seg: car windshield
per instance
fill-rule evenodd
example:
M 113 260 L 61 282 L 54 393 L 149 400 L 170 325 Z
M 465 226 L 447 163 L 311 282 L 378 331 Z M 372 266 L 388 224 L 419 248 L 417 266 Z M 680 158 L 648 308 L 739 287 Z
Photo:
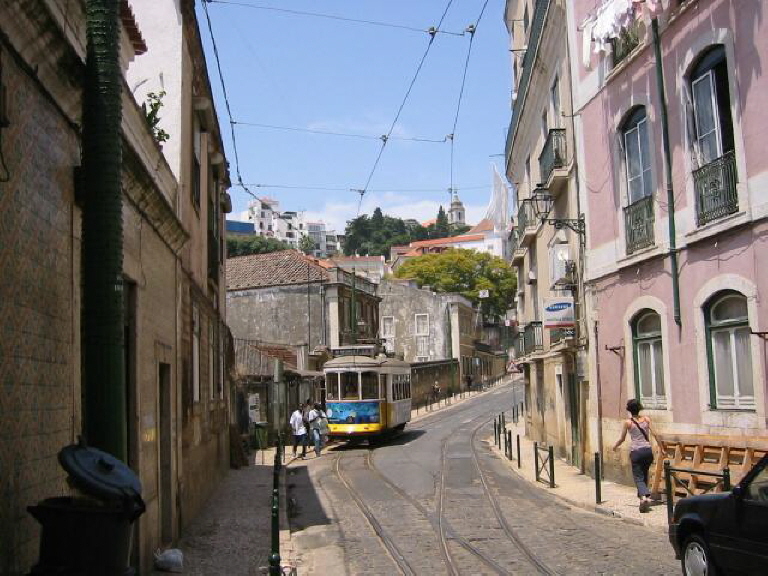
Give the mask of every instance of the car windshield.
M 768 464 L 766 464 L 750 483 L 747 489 L 747 493 L 746 497 L 751 500 L 768 503 Z

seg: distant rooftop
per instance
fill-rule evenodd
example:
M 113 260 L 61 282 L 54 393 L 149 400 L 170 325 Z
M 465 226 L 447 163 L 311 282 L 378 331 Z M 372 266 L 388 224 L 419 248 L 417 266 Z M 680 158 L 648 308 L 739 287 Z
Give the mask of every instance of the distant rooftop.
M 320 265 L 314 260 L 295 250 L 285 250 L 266 254 L 258 254 L 228 258 L 226 264 L 227 290 L 237 290 L 273 286 L 303 284 L 327 281 L 328 277 L 325 267 Z

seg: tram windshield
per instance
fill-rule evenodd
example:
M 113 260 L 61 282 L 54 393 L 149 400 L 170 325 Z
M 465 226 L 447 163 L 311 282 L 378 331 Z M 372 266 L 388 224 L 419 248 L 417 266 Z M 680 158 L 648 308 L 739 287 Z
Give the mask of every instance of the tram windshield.
M 341 400 L 355 400 L 359 399 L 358 386 L 358 372 L 344 372 L 339 375 L 341 383 Z
M 377 373 L 373 372 L 363 372 L 361 376 L 362 390 L 362 400 L 371 400 L 379 398 L 378 381 Z
M 329 373 L 325 375 L 326 381 L 326 400 L 339 400 L 339 390 L 338 385 L 339 381 L 338 374 L 334 373 Z

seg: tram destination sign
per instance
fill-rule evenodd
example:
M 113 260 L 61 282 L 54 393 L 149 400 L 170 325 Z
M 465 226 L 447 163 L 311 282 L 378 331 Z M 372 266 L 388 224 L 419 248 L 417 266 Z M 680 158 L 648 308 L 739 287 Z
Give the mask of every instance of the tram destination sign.
M 573 297 L 566 296 L 554 298 L 544 298 L 543 328 L 548 329 L 554 329 L 573 328 L 575 325 L 574 302 Z

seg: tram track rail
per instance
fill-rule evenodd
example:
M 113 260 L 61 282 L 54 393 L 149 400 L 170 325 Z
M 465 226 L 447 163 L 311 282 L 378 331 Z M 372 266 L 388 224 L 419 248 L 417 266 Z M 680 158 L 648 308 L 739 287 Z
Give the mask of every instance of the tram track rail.
M 333 468 L 335 474 L 351 496 L 357 507 L 364 516 L 386 550 L 393 562 L 403 576 L 415 576 L 416 573 L 403 554 L 389 535 L 380 524 L 371 510 L 365 503 L 359 493 L 345 477 L 342 471 L 341 462 L 344 457 L 342 452 L 335 460 Z

